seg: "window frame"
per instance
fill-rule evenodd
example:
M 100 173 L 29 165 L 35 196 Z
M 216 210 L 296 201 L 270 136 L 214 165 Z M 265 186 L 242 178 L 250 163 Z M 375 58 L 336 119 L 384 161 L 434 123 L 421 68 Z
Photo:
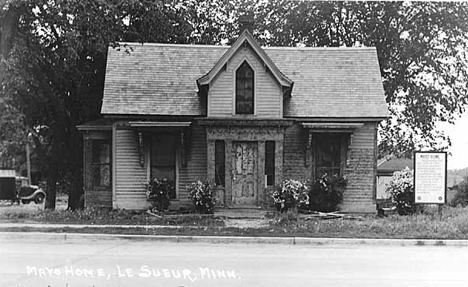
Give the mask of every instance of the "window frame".
M 234 75 L 233 88 L 234 92 L 233 99 L 233 114 L 237 116 L 247 116 L 256 114 L 256 82 L 257 84 L 256 77 L 257 73 L 252 64 L 245 58 L 244 58 L 236 68 L 233 73 Z M 252 96 L 251 105 L 252 109 L 251 112 L 238 112 L 238 87 L 237 82 L 238 84 L 238 78 L 237 73 L 242 67 L 247 66 L 252 72 L 251 84 L 252 88 Z M 244 89 L 245 87 L 245 81 L 244 83 Z M 245 94 L 244 97 L 245 100 Z
M 313 150 L 313 161 L 314 165 L 312 170 L 314 179 L 323 175 L 323 171 L 328 169 L 333 170 L 331 174 L 326 173 L 330 176 L 336 175 L 341 176 L 344 174 L 345 164 L 348 151 L 348 145 L 349 133 L 344 133 L 335 132 L 331 133 L 315 133 L 313 137 L 313 142 L 312 146 Z M 339 152 L 339 160 L 335 162 L 339 163 L 334 166 L 333 162 L 331 167 L 323 166 L 319 166 L 319 141 L 327 140 L 327 147 L 329 142 L 334 140 Z M 337 173 L 333 172 L 338 169 Z
M 265 186 L 267 187 L 271 187 L 275 186 L 275 182 L 276 178 L 275 173 L 276 165 L 275 167 L 276 153 L 276 143 L 275 141 L 267 140 L 269 141 L 265 141 L 265 166 L 264 170 L 265 178 Z M 268 183 L 270 178 L 271 178 L 271 180 L 270 184 Z M 271 146 L 269 148 L 269 145 L 273 145 Z M 271 169 L 273 170 L 268 170 Z
M 90 159 L 90 174 L 89 172 L 90 178 L 89 182 L 91 190 L 106 190 L 111 189 L 113 184 L 112 171 L 112 144 L 111 140 L 107 139 L 91 139 L 91 143 L 90 150 L 91 154 Z M 95 167 L 101 167 L 103 166 L 108 166 L 109 174 L 109 185 L 105 185 L 95 184 L 95 179 L 94 175 Z M 108 158 L 108 162 L 96 161 L 94 155 L 95 148 L 95 144 L 100 144 L 98 145 L 107 144 L 109 152 Z M 103 154 L 101 149 L 100 149 L 99 155 Z
M 174 197 L 170 197 L 170 200 L 179 200 L 179 190 L 178 186 L 179 174 L 179 143 L 180 137 L 177 133 L 165 132 L 157 133 L 149 133 L 149 137 L 148 158 L 148 166 L 147 164 L 148 172 L 148 180 L 152 180 L 154 178 L 153 173 L 153 167 L 171 167 L 168 165 L 153 165 L 153 152 L 154 138 L 160 136 L 172 136 L 174 139 L 174 143 L 175 143 L 173 148 L 174 152 L 174 166 L 173 164 L 174 172 Z

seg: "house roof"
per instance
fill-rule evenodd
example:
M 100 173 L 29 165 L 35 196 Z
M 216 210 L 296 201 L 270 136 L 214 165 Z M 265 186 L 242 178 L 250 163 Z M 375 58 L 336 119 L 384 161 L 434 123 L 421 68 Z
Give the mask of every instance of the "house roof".
M 414 163 L 413 159 L 403 158 L 391 158 L 391 159 L 381 162 L 377 167 L 377 171 L 380 173 L 391 173 L 405 169 L 407 167 L 411 169 L 414 169 Z
M 228 46 L 155 44 L 122 43 L 130 50 L 109 48 L 103 103 L 101 112 L 105 115 L 167 115 L 200 116 L 206 115 L 206 104 L 198 94 L 197 80 L 210 73 L 228 50 Z M 388 116 L 377 57 L 376 48 L 304 48 L 266 47 L 262 48 L 266 55 L 280 71 L 279 73 L 294 83 L 291 97 L 286 98 L 284 104 L 284 117 L 319 118 L 374 118 L 381 119 Z

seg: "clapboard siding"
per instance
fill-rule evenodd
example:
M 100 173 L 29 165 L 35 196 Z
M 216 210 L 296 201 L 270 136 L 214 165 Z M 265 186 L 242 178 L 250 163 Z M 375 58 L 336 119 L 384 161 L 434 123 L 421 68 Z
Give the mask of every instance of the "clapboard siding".
M 347 165 L 345 172 L 348 182 L 343 201 L 342 210 L 352 212 L 375 212 L 376 166 L 376 123 L 367 123 L 362 127 L 355 130 L 350 148 L 347 157 Z
M 189 204 L 189 199 L 186 187 L 194 180 L 198 178 L 203 178 L 207 176 L 207 148 L 205 128 L 194 123 L 191 127 L 191 132 L 189 145 L 187 147 L 187 163 L 186 167 L 179 166 L 179 192 L 178 197 L 180 207 Z
M 284 140 L 284 153 L 283 162 L 284 160 L 283 169 L 284 179 L 308 180 L 311 176 L 311 171 L 305 167 L 306 151 L 306 147 L 307 131 L 301 127 L 298 123 L 296 123 L 290 127 L 286 129 Z
M 367 123 L 362 127 L 354 131 L 352 149 L 374 149 L 374 140 L 375 124 L 373 123 L 371 124 Z
M 282 99 L 281 88 L 275 79 L 267 71 L 265 67 L 250 48 L 244 48 L 238 50 L 231 59 L 228 64 L 226 70 L 222 71 L 216 79 L 211 83 L 209 91 L 208 108 L 208 117 L 232 117 L 235 113 L 235 106 L 234 102 L 235 96 L 235 76 L 236 70 L 246 58 L 254 70 L 255 74 L 255 99 L 256 113 L 250 117 L 269 118 L 282 118 Z M 246 117 L 244 114 L 242 117 Z
M 145 184 L 147 181 L 147 169 L 146 165 L 142 166 L 140 164 L 140 156 L 138 148 L 138 138 L 136 133 L 134 130 L 126 129 L 116 129 L 115 171 L 116 177 L 114 208 L 135 209 L 143 209 L 148 206 L 148 202 L 146 201 Z

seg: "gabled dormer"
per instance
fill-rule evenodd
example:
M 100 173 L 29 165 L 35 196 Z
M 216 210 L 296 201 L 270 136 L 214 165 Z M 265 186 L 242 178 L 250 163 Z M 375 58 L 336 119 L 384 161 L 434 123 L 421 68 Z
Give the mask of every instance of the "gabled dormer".
M 207 117 L 230 118 L 283 118 L 283 98 L 290 95 L 293 84 L 292 80 L 285 76 L 260 46 L 249 31 L 245 30 L 234 43 L 216 63 L 209 72 L 197 80 L 200 91 L 205 91 L 207 98 Z

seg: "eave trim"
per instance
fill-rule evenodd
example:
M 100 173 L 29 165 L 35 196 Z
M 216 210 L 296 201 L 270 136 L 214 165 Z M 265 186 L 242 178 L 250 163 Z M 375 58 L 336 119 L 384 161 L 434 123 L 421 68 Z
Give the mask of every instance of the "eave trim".
M 164 122 L 144 121 L 130 121 L 129 124 L 130 127 L 188 127 L 190 126 L 192 122 Z

